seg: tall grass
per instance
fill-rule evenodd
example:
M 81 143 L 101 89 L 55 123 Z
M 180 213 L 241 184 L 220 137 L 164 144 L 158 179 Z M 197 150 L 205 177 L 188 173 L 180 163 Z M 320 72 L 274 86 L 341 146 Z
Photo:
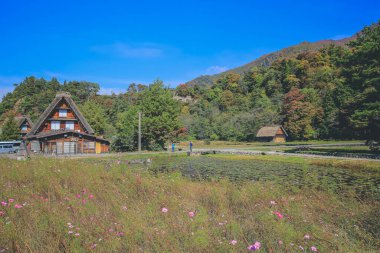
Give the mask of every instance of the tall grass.
M 356 252 L 375 251 L 380 247 L 378 221 L 379 203 L 374 201 L 366 202 L 359 201 L 354 197 L 342 197 L 326 192 L 306 188 L 296 193 L 288 191 L 282 186 L 267 182 L 248 182 L 236 185 L 226 180 L 218 182 L 194 182 L 183 177 L 178 173 L 160 173 L 155 175 L 143 170 L 129 167 L 129 165 L 110 160 L 106 163 L 95 160 L 41 159 L 21 162 L 5 159 L 0 159 L 0 200 L 7 203 L 0 206 L 0 251 L 9 252 L 207 252 L 246 252 L 249 245 L 260 242 L 262 252 L 291 252 L 303 249 L 310 253 L 312 245 L 320 252 Z M 310 239 L 305 239 L 304 235 L 310 235 Z M 238 241 L 234 246 L 232 240 Z

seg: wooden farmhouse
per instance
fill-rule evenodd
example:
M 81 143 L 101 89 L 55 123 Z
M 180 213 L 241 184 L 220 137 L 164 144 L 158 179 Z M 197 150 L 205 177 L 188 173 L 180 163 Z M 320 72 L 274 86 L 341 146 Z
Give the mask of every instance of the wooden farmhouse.
M 256 136 L 259 141 L 268 142 L 286 142 L 286 137 L 288 136 L 284 128 L 283 127 L 278 125 L 279 126 L 267 126 L 260 128 Z
M 17 125 L 20 130 L 20 136 L 23 137 L 28 133 L 29 133 L 31 129 L 33 126 L 33 124 L 31 120 L 28 116 L 23 115 L 21 116 L 16 116 L 15 119 L 16 123 L 17 121 Z
M 33 152 L 41 152 L 47 154 L 63 154 L 100 153 L 109 152 L 109 141 L 99 137 L 95 136 L 94 131 L 83 116 L 75 103 L 72 99 L 69 93 L 59 93 L 36 122 L 26 137 L 29 142 L 29 149 Z

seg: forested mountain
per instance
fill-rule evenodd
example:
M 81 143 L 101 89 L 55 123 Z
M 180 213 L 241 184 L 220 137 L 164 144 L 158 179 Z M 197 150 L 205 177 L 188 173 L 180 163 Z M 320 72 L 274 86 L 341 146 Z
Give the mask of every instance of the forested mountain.
M 33 77 L 29 77 L 15 87 L 14 91 L 6 95 L 0 104 L 0 124 L 17 114 L 28 114 L 34 120 L 42 113 L 58 91 L 65 91 L 69 92 L 96 133 L 110 139 L 115 150 L 133 150 L 137 148 L 137 115 L 140 110 L 143 114 L 143 147 L 151 150 L 162 149 L 168 140 L 172 141 L 182 139 L 202 139 L 250 141 L 254 139 L 258 129 L 264 125 L 283 124 L 291 140 L 322 139 L 357 139 L 380 140 L 380 22 L 364 29 L 346 46 L 332 44 L 316 50 L 302 50 L 298 52 L 286 53 L 286 58 L 277 52 L 273 58 L 266 56 L 267 63 L 249 66 L 217 76 L 211 84 L 206 82 L 194 85 L 182 84 L 175 89 L 176 97 L 192 97 L 185 102 L 174 100 L 173 91 L 165 87 L 160 80 L 148 86 L 131 84 L 125 93 L 117 95 L 98 95 L 99 85 L 94 83 L 73 81 L 60 83 L 54 78 L 50 81 Z
M 177 89 L 177 93 L 182 96 L 192 96 L 196 102 L 184 106 L 182 110 L 182 120 L 188 129 L 190 135 L 197 138 L 252 141 L 259 128 L 266 125 L 279 124 L 284 125 L 292 140 L 317 139 L 380 139 L 380 27 L 378 23 L 363 29 L 358 35 L 345 46 L 332 44 L 316 50 L 288 54 L 273 61 L 269 66 L 256 66 L 249 68 L 240 69 L 215 76 L 215 81 L 210 85 L 207 80 L 202 83 L 194 85 L 182 84 Z
M 346 47 L 346 44 L 351 41 L 356 37 L 354 36 L 339 40 L 324 40 L 316 42 L 303 42 L 294 46 L 282 49 L 278 51 L 267 54 L 260 57 L 255 60 L 244 65 L 218 74 L 212 75 L 203 75 L 192 80 L 186 83 L 186 84 L 190 86 L 199 85 L 204 85 L 209 86 L 213 84 L 217 79 L 224 75 L 232 72 L 236 73 L 241 74 L 250 70 L 255 67 L 268 67 L 274 62 L 281 59 L 292 57 L 296 56 L 298 54 L 308 52 L 314 52 L 319 50 L 330 45 L 334 45 Z

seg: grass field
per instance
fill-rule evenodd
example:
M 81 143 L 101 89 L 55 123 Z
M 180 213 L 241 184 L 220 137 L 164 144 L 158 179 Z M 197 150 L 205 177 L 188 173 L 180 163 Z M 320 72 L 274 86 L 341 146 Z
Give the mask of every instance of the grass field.
M 114 157 L 75 159 L 59 159 L 35 158 L 30 161 L 0 160 L 0 251 L 7 252 L 217 252 L 248 252 L 247 247 L 263 252 L 371 252 L 376 252 L 380 246 L 379 212 L 380 204 L 374 193 L 362 195 L 348 185 L 336 191 L 318 182 L 319 175 L 313 171 L 342 171 L 359 178 L 363 175 L 378 178 L 380 172 L 379 163 L 362 161 L 352 162 L 333 160 L 308 159 L 296 157 L 220 155 L 188 158 L 184 155 L 158 154 L 133 155 Z M 280 183 L 276 177 L 253 181 L 244 177 L 239 180 L 231 180 L 227 174 L 219 176 L 227 171 L 251 175 L 257 170 L 264 174 L 265 169 L 291 171 L 304 170 L 309 181 L 298 185 Z M 190 161 L 197 172 L 202 173 L 202 166 L 215 169 L 218 173 L 209 177 L 189 178 L 182 167 Z M 132 160 L 151 158 L 153 162 L 148 164 L 130 164 Z M 377 181 L 356 181 L 357 184 L 369 184 L 378 189 Z

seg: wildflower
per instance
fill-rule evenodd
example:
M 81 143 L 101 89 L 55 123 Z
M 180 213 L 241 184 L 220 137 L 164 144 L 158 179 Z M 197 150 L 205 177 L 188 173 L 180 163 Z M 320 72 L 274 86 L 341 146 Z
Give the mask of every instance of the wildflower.
M 317 248 L 314 246 L 313 245 L 310 249 L 312 250 L 310 251 L 317 252 Z
M 168 209 L 164 207 L 164 209 L 163 207 L 161 211 L 164 213 L 167 213 L 168 211 Z
M 111 232 L 115 231 L 111 228 L 107 231 Z
M 15 201 L 14 199 L 9 199 L 9 203 L 11 203 Z
M 86 204 L 87 200 L 86 199 L 82 199 L 82 203 L 85 204 Z
M 4 211 L 0 211 L 0 216 L 4 216 L 5 214 L 5 212 Z
M 236 245 L 237 244 L 237 240 L 233 239 L 235 240 L 231 240 L 230 243 L 232 245 Z
M 91 247 L 93 249 L 95 249 L 97 245 L 97 244 L 94 243 Z
M 76 194 L 76 196 L 78 199 L 82 197 L 81 196 L 80 194 Z
M 123 206 L 122 208 L 125 212 L 126 210 L 127 212 L 128 208 L 127 206 Z
M 189 212 L 188 213 L 189 217 L 192 218 L 195 216 L 195 212 L 191 211 Z
M 298 247 L 303 251 L 304 251 L 304 246 L 303 248 L 300 244 Z
M 75 236 L 80 236 L 80 233 L 75 233 Z
M 68 227 L 71 228 L 75 227 L 74 226 L 70 224 Z
M 123 236 L 125 234 L 122 232 L 117 232 L 117 236 Z
M 275 214 L 279 219 L 283 219 L 284 218 L 283 215 L 279 212 L 275 212 Z
M 270 201 L 271 206 L 272 205 L 276 205 L 276 202 L 272 200 L 273 201 Z
M 70 199 L 71 198 L 65 197 L 64 200 L 69 201 Z
M 73 234 L 73 231 L 68 231 L 68 234 Z
M 279 240 L 278 243 L 279 245 L 283 245 L 283 241 L 281 240 Z
M 309 240 L 311 238 L 309 234 L 305 234 L 304 237 L 304 239 Z
M 94 197 L 93 193 L 92 195 L 91 193 L 89 196 L 89 199 L 93 199 Z
M 248 246 L 247 249 L 251 251 L 255 251 L 260 249 L 261 248 L 261 244 L 260 242 L 256 242 L 253 244 Z
M 17 204 L 16 203 L 14 207 L 17 209 L 19 209 L 23 207 L 22 205 Z
M 7 204 L 7 202 L 3 201 L 1 203 L 2 206 L 6 206 Z

